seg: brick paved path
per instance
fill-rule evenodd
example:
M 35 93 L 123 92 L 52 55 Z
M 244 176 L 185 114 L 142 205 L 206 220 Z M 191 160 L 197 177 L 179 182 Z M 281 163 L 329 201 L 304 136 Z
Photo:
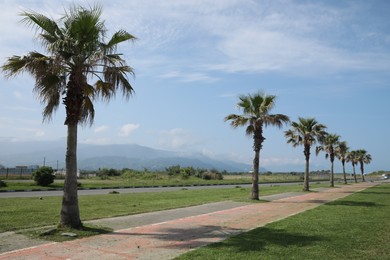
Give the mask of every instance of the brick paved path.
M 0 254 L 0 259 L 27 259 L 31 260 L 62 259 L 170 259 L 192 249 L 225 239 L 230 236 L 288 217 L 318 206 L 324 203 L 348 196 L 352 193 L 377 185 L 373 183 L 361 183 L 353 185 L 348 185 L 281 199 L 266 203 L 256 203 L 215 212 L 177 219 L 155 224 L 120 230 L 112 233 L 60 243 L 50 243 L 31 248 Z

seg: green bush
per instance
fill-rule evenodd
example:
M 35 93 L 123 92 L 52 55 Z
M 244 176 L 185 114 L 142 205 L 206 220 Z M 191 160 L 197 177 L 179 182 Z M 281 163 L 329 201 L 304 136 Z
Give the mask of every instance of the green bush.
M 53 173 L 54 173 L 54 171 L 51 167 L 43 166 L 34 171 L 32 176 L 37 185 L 42 186 L 47 186 L 54 182 L 55 176 Z
M 0 180 L 0 188 L 5 187 L 7 187 L 7 185 L 4 181 Z
M 104 169 L 99 169 L 96 175 L 102 179 L 109 179 L 109 177 L 116 176 L 120 176 L 122 175 L 122 171 L 116 169 L 110 168 L 111 169 L 103 168 Z
M 180 165 L 174 165 L 176 166 L 171 166 L 166 168 L 165 170 L 169 176 L 172 176 L 179 175 L 181 171 L 181 169 Z
M 211 172 L 206 172 L 202 173 L 202 179 L 207 180 L 221 180 L 223 179 L 223 175 L 219 172 L 215 170 L 211 170 Z

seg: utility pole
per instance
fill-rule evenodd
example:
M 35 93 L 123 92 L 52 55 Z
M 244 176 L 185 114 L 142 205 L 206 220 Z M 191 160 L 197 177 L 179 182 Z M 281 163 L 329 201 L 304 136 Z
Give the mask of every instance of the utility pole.
M 45 166 L 45 158 L 44 156 L 43 166 Z

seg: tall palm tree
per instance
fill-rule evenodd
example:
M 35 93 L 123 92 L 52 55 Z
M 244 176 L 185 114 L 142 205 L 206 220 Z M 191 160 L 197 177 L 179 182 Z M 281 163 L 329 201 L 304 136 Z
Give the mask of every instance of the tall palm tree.
M 327 134 L 322 142 L 322 145 L 316 147 L 316 155 L 318 155 L 320 151 L 324 151 L 326 153 L 325 157 L 330 159 L 331 164 L 330 177 L 330 186 L 334 188 L 334 169 L 335 149 L 339 142 L 340 136 L 336 134 Z
M 243 115 L 231 114 L 225 117 L 225 122 L 230 120 L 231 126 L 235 128 L 241 126 L 246 126 L 246 135 L 253 137 L 253 148 L 255 155 L 253 162 L 252 185 L 251 199 L 255 200 L 259 200 L 259 189 L 258 184 L 260 157 L 260 150 L 262 149 L 262 145 L 265 139 L 263 135 L 263 128 L 272 125 L 281 128 L 284 123 L 289 123 L 289 117 L 282 114 L 270 114 L 271 109 L 273 108 L 275 104 L 276 96 L 271 95 L 267 95 L 259 91 L 258 93 L 245 95 L 241 95 L 237 104 L 238 108 L 243 110 Z
M 357 183 L 357 178 L 356 174 L 355 167 L 358 163 L 359 162 L 358 155 L 356 150 L 354 150 L 347 153 L 346 160 L 347 162 L 351 162 L 353 168 L 353 172 L 354 178 L 355 183 Z
M 309 191 L 309 168 L 310 152 L 311 146 L 317 142 L 321 142 L 324 138 L 326 134 L 326 126 L 317 122 L 315 118 L 303 118 L 299 117 L 299 122 L 291 122 L 291 129 L 285 132 L 285 136 L 287 139 L 287 143 L 291 143 L 293 147 L 296 147 L 302 145 L 304 146 L 304 152 L 306 164 L 305 171 L 304 182 L 304 186 L 303 191 Z
M 344 141 L 339 143 L 335 149 L 336 155 L 341 162 L 342 164 L 343 174 L 344 184 L 347 184 L 347 181 L 345 169 L 346 156 L 347 156 L 349 149 L 346 142 Z
M 7 59 L 6 63 L 1 67 L 7 78 L 26 72 L 35 77 L 35 85 L 33 89 L 44 106 L 43 113 L 44 120 L 49 120 L 60 104 L 61 100 L 65 107 L 66 115 L 64 123 L 67 127 L 66 174 L 64 185 L 64 191 L 62 203 L 60 225 L 75 228 L 81 228 L 82 224 L 80 220 L 77 191 L 77 132 L 78 124 L 92 124 L 95 116 L 93 102 L 100 98 L 105 101 L 109 101 L 119 90 L 127 99 L 134 93 L 133 89 L 128 79 L 128 74 L 133 75 L 133 69 L 127 65 L 121 54 L 116 52 L 119 43 L 135 40 L 134 36 L 123 30 L 116 31 L 110 38 L 106 38 L 106 30 L 104 22 L 101 18 L 102 9 L 98 4 L 88 9 L 74 5 L 58 21 L 32 11 L 21 13 L 23 23 L 36 29 L 39 37 L 47 54 L 43 54 L 33 51 L 23 56 L 13 56 Z M 87 81 L 94 81 L 93 86 Z
M 363 149 L 359 149 L 358 151 L 357 149 L 357 158 L 360 164 L 360 167 L 362 179 L 363 183 L 365 181 L 364 172 L 364 164 L 369 164 L 371 161 L 372 160 L 371 156 L 367 151 Z

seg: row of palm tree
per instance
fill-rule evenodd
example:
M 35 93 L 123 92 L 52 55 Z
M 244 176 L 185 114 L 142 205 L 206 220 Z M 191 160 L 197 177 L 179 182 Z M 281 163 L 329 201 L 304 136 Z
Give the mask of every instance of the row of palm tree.
M 97 5 L 87 8 L 74 5 L 58 20 L 54 20 L 42 14 L 31 11 L 22 13 L 23 21 L 26 25 L 35 28 L 47 55 L 34 51 L 22 56 L 11 56 L 1 68 L 7 79 L 27 71 L 35 80 L 35 85 L 33 89 L 44 106 L 43 113 L 43 118 L 49 120 L 62 102 L 65 107 L 66 117 L 64 123 L 67 127 L 66 171 L 62 204 L 60 215 L 60 225 L 65 227 L 82 228 L 79 211 L 77 188 L 77 133 L 79 124 L 93 123 L 95 113 L 93 103 L 99 98 L 108 102 L 119 91 L 128 99 L 134 92 L 133 88 L 129 82 L 128 75 L 134 75 L 133 69 L 126 64 L 122 54 L 116 51 L 119 44 L 124 42 L 133 41 L 137 38 L 122 29 L 116 32 L 109 38 L 105 37 L 107 30 L 104 22 L 101 18 L 102 12 L 101 6 Z M 253 147 L 255 154 L 253 165 L 252 199 L 259 199 L 258 179 L 260 152 L 264 141 L 263 128 L 270 125 L 280 127 L 290 122 L 289 117 L 282 114 L 270 114 L 270 110 L 274 107 L 276 97 L 257 93 L 253 95 L 241 96 L 238 106 L 243 109 L 243 115 L 228 115 L 225 120 L 231 120 L 231 125 L 235 127 L 247 125 L 246 134 L 253 137 Z M 323 133 L 326 127 L 317 123 L 313 118 L 307 119 L 299 118 L 299 122 L 292 122 L 292 129 L 284 133 L 293 146 L 303 145 L 306 162 L 305 189 L 309 189 L 308 180 L 310 148 Z M 372 159 L 356 159 L 351 152 L 343 159 L 352 162 L 354 167 L 358 162 L 366 162 Z M 89 84 L 92 79 L 95 84 Z
M 354 174 L 356 182 L 355 164 L 360 163 L 362 178 L 364 182 L 364 164 L 371 162 L 371 156 L 363 149 L 350 152 L 346 142 L 340 141 L 340 136 L 336 134 L 330 134 L 326 131 L 327 127 L 319 122 L 314 118 L 305 118 L 299 117 L 297 122 L 291 122 L 291 129 L 284 132 L 288 144 L 289 142 L 294 147 L 303 146 L 306 165 L 304 177 L 304 191 L 309 191 L 309 164 L 311 151 L 311 147 L 318 142 L 319 146 L 315 147 L 317 156 L 323 150 L 326 154 L 326 158 L 329 158 L 331 163 L 330 185 L 334 188 L 334 161 L 336 157 L 342 162 L 344 183 L 347 183 L 345 168 L 345 162 L 351 162 L 353 167 Z M 225 121 L 229 121 L 232 127 L 246 126 L 246 135 L 253 138 L 253 149 L 255 153 L 253 163 L 251 199 L 255 200 L 259 200 L 259 189 L 258 184 L 259 176 L 260 154 L 265 137 L 263 135 L 263 128 L 271 125 L 280 128 L 285 124 L 289 124 L 290 120 L 288 116 L 281 114 L 270 114 L 271 110 L 275 104 L 276 96 L 272 95 L 267 95 L 262 92 L 258 92 L 254 94 L 240 95 L 237 107 L 242 111 L 242 115 L 232 114 L 225 117 Z

